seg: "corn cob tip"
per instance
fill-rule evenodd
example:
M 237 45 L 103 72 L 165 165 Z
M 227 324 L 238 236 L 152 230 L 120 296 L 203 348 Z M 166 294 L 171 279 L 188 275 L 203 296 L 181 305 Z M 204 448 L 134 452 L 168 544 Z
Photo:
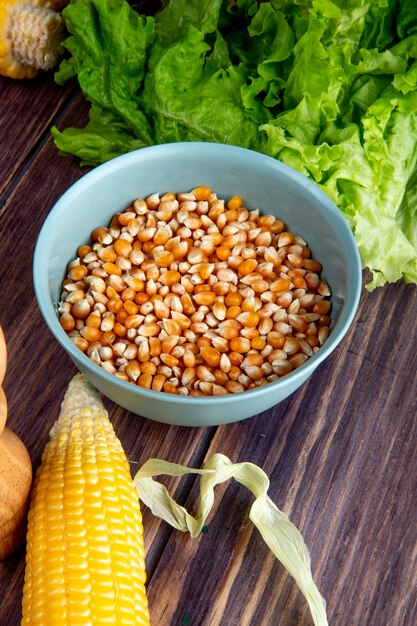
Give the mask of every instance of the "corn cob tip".
M 101 400 L 98 392 L 84 376 L 83 374 L 79 373 L 73 377 L 69 383 L 62 402 L 59 417 L 53 425 L 49 435 L 51 439 L 56 438 L 63 427 L 72 427 L 75 421 L 79 421 L 84 418 L 94 418 L 108 420 L 108 414 Z
M 50 70 L 56 63 L 63 50 L 61 45 L 64 35 L 64 23 L 60 14 L 44 5 L 45 1 L 39 0 L 30 1 L 26 0 L 19 1 L 13 0 L 0 0 L 0 74 L 13 78 L 32 78 L 41 70 Z

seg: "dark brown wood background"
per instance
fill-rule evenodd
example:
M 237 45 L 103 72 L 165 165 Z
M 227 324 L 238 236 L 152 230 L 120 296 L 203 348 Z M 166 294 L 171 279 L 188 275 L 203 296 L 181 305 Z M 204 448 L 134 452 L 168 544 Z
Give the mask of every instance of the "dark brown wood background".
M 135 416 L 105 400 L 112 420 L 133 465 L 155 456 L 197 467 L 214 452 L 226 453 L 234 461 L 251 461 L 261 466 L 271 478 L 270 496 L 301 530 L 312 555 L 312 568 L 317 585 L 327 601 L 329 621 L 332 626 L 415 626 L 417 620 L 417 421 L 416 417 L 417 287 L 400 283 L 369 293 L 363 288 L 360 306 L 352 328 L 336 351 L 294 395 L 270 410 L 248 420 L 223 427 L 192 429 L 164 425 Z M 74 366 L 50 334 L 39 313 L 33 293 L 31 271 L 32 257 L 37 235 L 48 212 L 64 190 L 85 173 L 74 159 L 59 157 L 50 135 L 50 125 L 77 125 L 85 119 L 86 108 L 76 86 L 56 87 L 50 74 L 31 81 L 18 82 L 0 78 L 0 322 L 7 336 L 9 363 L 4 384 L 9 403 L 8 425 L 24 440 L 36 469 L 70 377 L 75 373 Z M 252 498 L 242 486 L 232 483 L 218 488 L 215 510 L 208 524 L 208 532 L 194 541 L 144 512 L 150 610 L 154 626 L 311 626 L 312 622 L 302 595 L 269 551 L 247 517 Z M 0 625 L 17 626 L 20 622 L 20 607 L 24 567 L 24 549 L 0 564 Z M 196 478 L 168 481 L 180 502 L 192 508 L 197 492 Z

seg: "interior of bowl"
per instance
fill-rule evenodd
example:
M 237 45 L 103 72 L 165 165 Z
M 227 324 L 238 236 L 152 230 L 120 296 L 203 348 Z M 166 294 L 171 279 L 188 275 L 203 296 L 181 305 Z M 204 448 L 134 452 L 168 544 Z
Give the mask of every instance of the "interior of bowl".
M 323 264 L 322 276 L 332 288 L 332 333 L 325 345 L 327 354 L 337 345 L 349 327 L 357 307 L 361 286 L 361 272 L 359 255 L 352 235 L 342 215 L 326 194 L 304 176 L 272 158 L 242 148 L 206 143 L 177 143 L 146 148 L 117 158 L 89 172 L 64 194 L 50 213 L 41 231 L 35 253 L 34 270 L 35 291 L 42 312 L 50 328 L 63 344 L 72 344 L 60 327 L 57 318 L 56 311 L 68 262 L 75 257 L 78 246 L 89 241 L 91 231 L 98 226 L 107 225 L 115 212 L 122 211 L 138 197 L 146 197 L 155 192 L 161 193 L 187 191 L 199 185 L 209 186 L 222 198 L 227 200 L 236 195 L 241 195 L 248 210 L 258 208 L 263 214 L 272 214 L 286 223 L 287 229 L 304 238 L 312 251 L 312 256 Z M 320 361 L 324 357 L 320 350 L 312 359 Z

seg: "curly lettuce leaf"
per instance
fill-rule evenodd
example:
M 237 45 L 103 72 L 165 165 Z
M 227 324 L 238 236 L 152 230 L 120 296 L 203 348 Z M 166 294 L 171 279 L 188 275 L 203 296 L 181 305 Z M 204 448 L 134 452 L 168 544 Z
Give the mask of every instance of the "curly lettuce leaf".
M 135 137 L 120 120 L 116 115 L 92 104 L 89 114 L 89 123 L 83 128 L 68 128 L 61 132 L 54 126 L 51 131 L 56 144 L 62 155 L 72 154 L 79 158 L 81 166 L 93 166 L 99 162 L 106 161 L 126 153 L 146 146 L 142 139 Z
M 343 212 L 351 225 L 364 264 L 372 270 L 373 278 L 370 289 L 388 282 L 394 282 L 403 277 L 411 278 L 410 267 L 417 259 L 417 248 L 413 237 L 404 228 L 404 218 L 399 213 L 406 186 L 417 164 L 417 92 L 401 94 L 390 85 L 368 109 L 362 120 L 362 137 L 356 125 L 339 131 L 335 125 L 328 125 L 322 134 L 323 143 L 317 145 L 306 140 L 306 134 L 295 127 L 269 124 L 264 126 L 269 138 L 269 149 L 280 159 L 311 177 L 328 193 Z M 304 111 L 305 120 L 304 132 L 313 112 L 310 108 Z M 288 128 L 293 131 L 292 136 L 285 132 Z
M 208 33 L 213 33 L 217 29 L 221 8 L 225 4 L 224 0 L 201 0 L 198 2 L 190 2 L 187 0 L 178 0 L 175 2 L 168 2 L 156 16 L 156 28 L 160 42 L 163 46 L 167 46 L 173 43 L 185 35 L 189 27 L 192 26 L 198 30 L 204 35 Z
M 210 47 L 200 31 L 190 25 L 186 35 L 167 48 L 156 47 L 150 71 L 146 77 L 143 95 L 143 100 L 148 110 L 152 111 L 155 118 L 160 120 L 166 118 L 181 126 L 176 126 L 177 132 L 183 127 L 186 141 L 191 131 L 193 137 L 199 140 L 228 143 L 246 147 L 261 148 L 261 140 L 258 131 L 258 121 L 254 121 L 251 115 L 246 113 L 242 102 L 241 89 L 247 79 L 247 70 L 241 65 L 216 68 L 216 64 L 210 54 Z M 268 117 L 266 109 L 263 117 L 266 122 Z
M 407 36 L 417 32 L 417 5 L 415 0 L 399 0 L 399 13 L 397 21 L 397 27 L 398 35 L 401 39 Z
M 117 128 L 124 127 L 146 146 L 154 143 L 151 125 L 146 115 L 140 106 L 140 99 L 138 93 L 145 75 L 145 67 L 149 46 L 154 36 L 154 23 L 152 18 L 142 18 L 123 0 L 73 0 L 63 11 L 67 30 L 72 34 L 64 41 L 64 46 L 71 54 L 71 59 L 62 64 L 55 77 L 57 82 L 61 84 L 70 78 L 72 73 L 76 74 L 81 89 L 85 97 L 96 109 L 95 120 L 98 110 L 112 114 Z M 59 148 L 65 150 L 60 133 L 55 132 L 55 140 Z M 98 130 L 97 125 L 90 128 L 89 137 Z M 66 135 L 78 136 L 72 131 Z
M 400 227 L 407 239 L 417 250 L 417 166 L 416 166 L 407 184 L 402 201 L 397 213 L 397 220 Z M 417 283 L 417 257 L 413 257 L 404 265 L 404 278 L 407 283 Z
M 261 101 L 267 108 L 273 108 L 281 102 L 282 96 L 282 91 L 286 85 L 286 63 L 292 52 L 294 44 L 294 35 L 284 13 L 275 9 L 270 3 L 262 3 L 253 17 L 247 28 L 248 37 L 241 42 L 242 48 L 241 57 L 242 61 L 246 57 L 246 63 L 251 59 L 257 63 L 250 80 L 250 84 L 242 87 L 242 94 L 245 104 L 248 108 L 256 108 L 256 102 Z

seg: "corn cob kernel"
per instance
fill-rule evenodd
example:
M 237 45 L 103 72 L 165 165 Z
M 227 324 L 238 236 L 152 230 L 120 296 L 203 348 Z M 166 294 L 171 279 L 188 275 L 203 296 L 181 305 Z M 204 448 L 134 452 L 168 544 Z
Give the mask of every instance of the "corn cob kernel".
M 149 626 L 149 616 L 145 585 L 145 565 L 142 521 L 137 492 L 131 477 L 129 463 L 98 395 L 82 375 L 76 375 L 70 383 L 63 402 L 59 418 L 52 429 L 35 480 L 28 519 L 26 568 L 23 598 L 22 626 L 54 624 L 54 626 L 96 626 L 104 624 Z
M 37 74 L 39 70 L 48 70 L 56 64 L 62 51 L 61 42 L 64 35 L 63 21 L 60 15 L 49 7 L 54 7 L 53 3 L 48 4 L 43 0 L 0 0 L 0 74 L 13 78 L 31 78 Z

